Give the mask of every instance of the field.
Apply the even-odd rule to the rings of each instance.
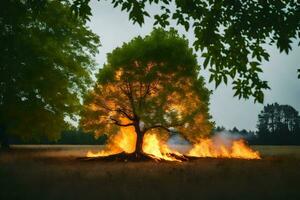
[[[218,159],[201,159],[193,161],[180,163],[174,162],[120,162],[86,161],[77,158],[84,156],[87,150],[101,148],[93,146],[14,146],[11,151],[0,151],[0,199],[100,199],[185,199],[261,199],[300,199],[300,147],[292,146],[253,146],[262,153],[263,160]]]

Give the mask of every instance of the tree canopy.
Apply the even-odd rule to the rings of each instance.
[[[242,98],[254,97],[254,101],[263,102],[264,98],[264,90],[269,89],[267,82],[261,79],[260,74],[262,72],[261,63],[264,61],[268,61],[270,56],[265,47],[268,45],[275,45],[279,51],[288,53],[292,49],[291,45],[293,41],[299,41],[300,35],[300,4],[298,0],[174,0],[111,0],[111,4],[115,7],[129,13],[129,19],[135,23],[142,25],[147,17],[151,17],[155,20],[154,24],[164,27],[170,26],[172,20],[176,22],[187,30],[193,30],[195,37],[195,41],[193,45],[196,50],[200,50],[204,60],[204,68],[208,67],[211,74],[209,81],[215,81],[216,87],[222,82],[227,83],[229,79],[232,79],[233,88],[235,91],[235,96]],[[91,9],[89,5],[90,0],[73,0],[72,10],[78,15],[88,20],[91,15]],[[150,16],[149,8],[152,4],[161,6],[160,12]],[[298,77],[300,77],[300,71],[298,70]]]
[[[71,12],[69,4],[58,1],[50,1],[46,4],[37,12],[30,6],[28,6],[27,1],[9,0],[1,2],[0,19],[0,96],[0,134],[3,138],[6,134],[17,135],[22,139],[31,138],[47,137],[50,139],[57,139],[61,130],[66,128],[69,125],[65,122],[66,117],[73,117],[79,112],[80,102],[80,97],[86,90],[91,81],[91,73],[94,68],[95,63],[92,57],[98,52],[99,42],[99,37],[93,33],[87,27],[82,19],[74,17]]]
[[[201,135],[206,135],[210,133],[212,126],[208,112],[209,99],[210,91],[204,87],[205,82],[203,77],[199,76],[199,66],[192,49],[188,47],[188,41],[180,37],[175,30],[165,31],[161,29],[155,29],[151,34],[143,38],[138,36],[128,43],[124,43],[122,47],[114,49],[107,57],[107,62],[97,75],[97,82],[93,89],[87,96],[85,100],[85,108],[82,113],[81,126],[88,131],[94,131],[97,135],[106,134],[110,135],[118,132],[123,127],[134,127],[134,130],[137,135],[137,143],[136,151],[141,151],[141,145],[144,133],[155,132],[161,134],[177,131],[190,140],[197,138]]]

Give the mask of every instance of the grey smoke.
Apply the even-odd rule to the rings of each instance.
[[[220,131],[215,133],[210,137],[213,143],[214,147],[218,149],[222,146],[230,147],[234,141],[242,139],[246,140],[254,137],[256,136],[249,132],[242,134],[235,132],[224,131]],[[192,144],[188,141],[184,139],[181,135],[177,134],[173,134],[169,139],[167,143],[171,148],[176,150],[180,152],[181,153],[185,154],[192,148]]]

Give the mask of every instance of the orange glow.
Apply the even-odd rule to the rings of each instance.
[[[198,143],[194,144],[191,150],[187,154],[187,156],[198,157],[225,158],[253,159],[261,159],[259,152],[253,150],[248,146],[246,145],[245,141],[241,139],[239,140],[230,141],[230,144],[226,144],[222,142],[217,142],[209,138],[204,138],[206,139],[201,139]],[[89,157],[103,157],[123,152],[129,153],[133,153],[135,149],[136,137],[133,127],[122,127],[117,134],[110,138],[109,142],[106,146],[106,148],[98,152],[94,153],[89,151],[86,156]],[[172,155],[176,155],[178,157],[183,157],[185,156],[175,150],[169,148],[168,145],[158,138],[156,134],[152,133],[144,135],[143,146],[143,152],[147,154],[156,160],[160,160],[175,161],[181,162],[182,161],[177,159]]]
[[[110,139],[105,149],[95,153],[91,152],[93,151],[88,151],[86,156],[91,158],[94,157],[103,157],[123,152],[129,153],[133,153],[135,149],[136,137],[135,131],[131,127],[121,128],[118,134],[117,134]],[[143,142],[143,152],[147,154],[151,157],[157,160],[177,161],[181,161],[171,156],[171,154],[178,156],[182,156],[178,151],[172,150],[165,144],[157,138],[156,134],[145,134]]]
[[[231,158],[252,159],[260,159],[260,155],[259,152],[253,150],[248,146],[246,145],[245,141],[241,139],[239,140],[231,141],[231,144],[227,145],[226,145],[222,143],[215,142],[211,139],[207,138],[206,139],[202,139],[197,143],[193,145],[193,147],[188,153],[189,156],[198,157],[202,157],[223,158]]]
[[[115,135],[110,138],[107,145],[106,145],[105,149],[102,150],[98,152],[94,153],[91,151],[88,152],[86,156],[89,157],[102,157],[111,155],[116,154],[122,152],[130,153],[134,152],[135,148],[136,139],[136,135],[133,127],[129,126],[127,127],[121,127],[119,132]],[[124,119],[123,122],[124,124]]]
[[[148,154],[153,158],[157,160],[177,161],[181,162],[181,161],[173,157],[171,154],[173,154],[177,156],[184,156],[178,152],[174,150],[172,150],[164,143],[159,140],[155,134],[147,134],[144,136],[143,147],[143,151]]]
[[[191,150],[187,154],[187,156],[200,157],[225,158],[257,159],[260,159],[260,155],[259,152],[252,150],[242,139],[238,140],[226,140],[228,141],[215,137],[213,138],[204,138],[200,139],[198,143],[194,144]],[[103,157],[123,152],[128,153],[133,153],[135,150],[136,141],[137,139],[134,127],[132,126],[128,126],[126,127],[120,127],[118,133],[109,138],[108,143],[103,150],[95,153],[91,151],[87,152],[87,157]],[[143,152],[156,160],[178,161],[180,162],[182,161],[176,158],[183,157],[185,156],[180,153],[168,147],[168,145],[164,141],[159,138],[156,132],[152,131],[144,135],[143,142]],[[126,118],[119,118],[120,121],[125,124],[131,122]]]

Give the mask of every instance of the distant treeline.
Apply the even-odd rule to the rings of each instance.
[[[215,130],[215,134],[222,133],[236,139],[240,138],[244,139],[251,145],[300,145],[300,132],[296,133],[291,133],[286,131],[280,131],[273,133],[267,133],[256,131],[248,131],[244,129],[240,130],[235,127],[232,129],[227,130],[223,127],[217,127]]]
[[[255,133],[254,131],[238,130],[236,127],[231,130],[227,130],[222,127],[216,127],[215,132],[222,132],[228,133],[231,135],[236,135],[237,137],[241,137],[247,140],[249,144],[266,145],[300,145],[300,117],[298,111],[292,107],[288,105],[280,105],[277,103],[272,104],[267,104],[263,109],[258,116],[257,130]]]
[[[81,130],[71,130],[67,131],[63,131],[61,134],[61,138],[56,141],[52,141],[46,138],[42,139],[34,140],[28,140],[24,141],[16,138],[11,138],[10,140],[10,144],[65,144],[76,145],[80,144],[85,145],[101,145],[106,143],[107,137],[106,135],[101,136],[97,139],[95,138],[93,133],[88,133],[84,132]]]

